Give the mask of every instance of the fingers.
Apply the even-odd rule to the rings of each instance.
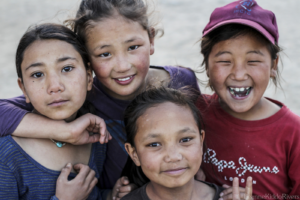
[[[233,192],[232,193],[233,198],[231,199],[236,200],[240,200],[239,184],[239,178],[235,177],[233,180],[232,189]]]
[[[74,180],[77,179],[77,180],[80,179],[84,182],[89,173],[90,173],[91,169],[90,170],[89,166],[79,163],[79,164],[74,165],[74,167],[73,167],[76,172],[78,173]]]
[[[225,188],[230,188],[232,187],[226,184],[223,184],[222,187]]]
[[[62,170],[57,180],[57,182],[59,182],[68,181],[68,177],[70,173],[72,168],[72,164],[70,163],[68,163]]]
[[[134,184],[128,184],[128,185],[120,187],[119,190],[119,192],[117,196],[118,198],[122,198],[123,197],[129,193],[137,188],[138,187]]]
[[[118,182],[116,182],[114,187],[112,191],[112,199],[116,199],[117,195],[119,191],[119,189],[122,185],[121,178],[116,181]]]
[[[246,189],[245,199],[247,200],[251,200],[252,198],[252,177],[248,177],[247,179],[246,186],[245,191]]]

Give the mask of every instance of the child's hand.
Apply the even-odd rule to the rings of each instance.
[[[72,122],[68,124],[71,130],[71,135],[68,141],[62,140],[63,141],[77,145],[96,142],[98,141],[102,144],[107,142],[112,139],[111,135],[109,133],[106,128],[106,125],[103,119],[95,115],[89,113],[80,117]],[[96,134],[90,135],[89,132],[98,133],[100,134]]]
[[[202,169],[200,168],[196,174],[195,177],[196,180],[205,181],[206,177]]]
[[[130,183],[127,177],[124,176],[119,179],[118,180],[115,185],[113,189],[109,195],[108,196],[107,200],[119,200],[130,192],[137,188],[138,187],[134,184],[130,184]]]
[[[68,182],[68,175],[70,174],[72,167],[73,166],[69,163],[63,168],[61,173],[57,180],[55,197],[56,196],[58,199],[63,200],[82,200],[87,198],[94,187],[97,183],[98,181],[96,177],[95,176],[95,171],[91,169],[86,165],[82,164],[78,164],[74,165],[74,169],[78,172],[77,176],[72,180]]]
[[[242,199],[251,200],[252,198],[252,177],[248,177],[247,180],[246,184],[246,188],[243,188],[239,187],[239,180],[238,178],[234,178],[232,187],[229,186],[225,184],[221,187],[228,188],[220,194],[220,196],[219,200],[225,200],[230,199],[237,200]]]

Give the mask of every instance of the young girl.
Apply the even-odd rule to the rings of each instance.
[[[73,22],[74,30],[80,39],[84,42],[89,54],[90,65],[94,71],[96,76],[93,83],[94,89],[88,96],[88,100],[94,105],[96,114],[105,120],[108,130],[113,138],[107,145],[105,161],[103,171],[99,181],[101,188],[108,189],[112,188],[120,176],[128,156],[124,147],[124,143],[126,140],[123,123],[123,112],[132,99],[149,85],[164,82],[166,86],[177,88],[186,85],[190,85],[198,91],[198,86],[194,73],[187,69],[179,67],[171,67],[149,66],[149,61],[150,55],[154,53],[154,38],[157,31],[153,27],[148,20],[147,7],[143,0],[120,0],[112,1],[84,0],[81,3],[75,19],[68,22]],[[81,121],[77,119],[69,123],[62,121],[54,121],[33,113],[28,113],[32,108],[31,104],[26,104],[25,98],[23,96],[12,99],[0,101],[1,122],[0,131],[2,136],[12,134],[16,136],[36,138],[52,138],[57,140],[75,144],[83,144],[89,142],[95,142],[97,138],[89,138],[88,132],[85,130],[87,126],[93,126],[95,123],[93,118],[89,118],[85,120],[84,115]],[[130,186],[126,189],[131,190]],[[118,194],[119,197],[124,194]],[[104,142],[103,137],[101,141]]]
[[[0,138],[0,150],[1,154],[0,159],[0,199],[102,199],[100,190],[95,186],[103,168],[106,146],[99,143],[79,145],[76,146],[57,141],[53,139],[39,139],[10,136]],[[83,106],[87,92],[91,90],[93,81],[92,72],[87,63],[88,57],[83,44],[78,41],[76,35],[69,29],[61,25],[49,24],[42,24],[31,28],[24,35],[20,41],[16,55],[16,67],[18,75],[18,83],[23,93],[27,103],[31,103],[34,108],[32,112],[39,116],[43,116],[53,120],[63,120],[69,122],[82,115],[88,110],[88,106]],[[88,131],[97,131],[96,127]],[[109,136],[106,134],[104,140],[107,140]],[[73,172],[79,172],[77,175]]]
[[[204,115],[206,127],[206,141],[208,149],[204,154],[202,167],[206,175],[207,181],[221,185],[226,184],[230,185],[234,177],[239,176],[240,184],[244,187],[247,175],[253,177],[253,188],[254,197],[267,199],[278,198],[289,198],[293,199],[300,194],[300,175],[299,171],[300,147],[300,118],[289,110],[285,105],[278,101],[263,97],[265,91],[271,78],[277,87],[279,79],[278,62],[280,49],[278,45],[278,30],[275,15],[271,12],[260,7],[255,0],[249,1],[235,1],[223,7],[215,9],[211,16],[210,21],[204,29],[201,45],[201,52],[204,57],[203,65],[209,78],[209,86],[216,92],[212,96],[204,95],[200,98],[197,105]]]
[[[189,97],[177,90],[162,88],[148,90],[137,96],[127,108],[125,114],[124,122],[127,135],[127,143],[125,143],[125,148],[136,166],[131,171],[132,176],[132,181],[141,187],[125,196],[122,200],[148,200],[152,199],[161,200],[177,200],[212,199],[218,199],[220,194],[224,189],[209,183],[197,181],[193,178],[200,166],[202,161],[203,143],[205,134],[202,128],[202,122],[196,107]],[[252,194],[252,182],[249,176],[246,188],[246,199],[250,199]],[[234,199],[239,199],[238,179],[236,178],[234,183],[233,192]]]

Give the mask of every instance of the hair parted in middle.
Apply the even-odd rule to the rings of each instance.
[[[86,43],[87,31],[94,26],[95,22],[99,22],[102,20],[119,15],[129,20],[137,22],[147,31],[150,38],[155,37],[158,32],[162,32],[161,37],[163,34],[163,29],[154,30],[154,25],[150,24],[149,19],[149,9],[146,0],[82,0],[81,2],[75,18],[66,20],[64,24],[70,25],[76,34]]]
[[[203,128],[203,122],[199,111],[194,103],[195,96],[199,95],[188,88],[184,87],[179,89],[174,89],[163,87],[162,86],[158,88],[153,87],[148,89],[142,93],[137,96],[129,105],[126,109],[124,117],[125,130],[127,135],[127,142],[133,147],[135,148],[134,139],[139,128],[137,122],[138,118],[142,116],[149,108],[168,102],[173,103],[179,106],[185,107],[190,110],[194,118],[198,128],[200,135]],[[140,166],[136,166],[129,156],[128,160],[122,172],[122,176],[126,176],[130,179],[128,180],[140,187],[150,181],[144,174]]]

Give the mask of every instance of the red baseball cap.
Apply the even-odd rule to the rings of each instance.
[[[209,23],[206,26],[203,31],[203,37],[209,33],[213,30],[223,25],[235,23],[250,26],[258,31],[274,44],[278,42],[279,34],[275,15],[272,11],[266,10],[260,7],[255,0],[238,0],[240,1],[235,1],[222,7],[217,8],[212,12]]]

